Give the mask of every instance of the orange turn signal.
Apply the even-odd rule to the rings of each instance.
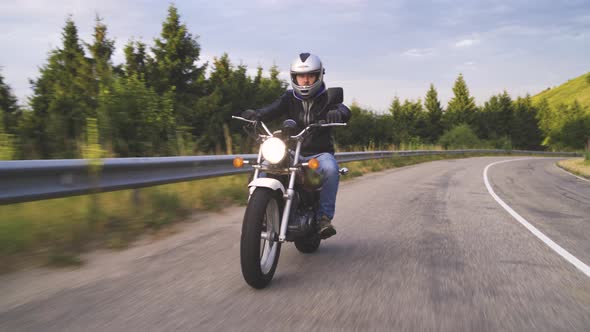
[[[316,170],[319,166],[319,161],[315,158],[313,158],[308,161],[308,167],[313,170]]]
[[[233,160],[233,166],[236,168],[242,168],[244,164],[244,162],[243,158],[239,157],[235,157]]]

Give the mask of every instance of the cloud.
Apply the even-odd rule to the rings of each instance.
[[[402,53],[403,56],[416,57],[421,57],[433,55],[435,52],[435,50],[431,48],[419,49],[414,48],[406,51]]]
[[[491,34],[496,35],[501,35],[524,36],[530,37],[533,36],[539,36],[546,35],[550,33],[554,33],[556,27],[537,27],[533,26],[511,25],[503,25],[490,31]]]
[[[581,16],[575,17],[573,20],[574,22],[582,24],[590,24],[590,15],[583,15]]]
[[[476,62],[472,61],[467,61],[463,63],[456,66],[455,66],[459,72],[461,72],[474,71],[478,69],[476,65]]]
[[[260,7],[269,7],[282,8],[292,6],[300,6],[301,2],[297,0],[255,0],[256,5]],[[352,6],[356,7],[368,5],[368,0],[318,0],[315,2],[322,5],[345,6]]]
[[[481,41],[478,39],[465,39],[455,43],[455,47],[457,48],[470,47],[479,44]]]

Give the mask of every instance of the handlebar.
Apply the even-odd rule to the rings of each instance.
[[[315,123],[311,124],[304,129],[298,134],[294,136],[289,136],[294,139],[299,139],[307,132],[311,129],[314,128],[332,127],[341,126],[345,126],[348,124],[344,123],[323,123],[323,121],[318,122],[320,123]],[[235,119],[253,124],[257,124],[259,121],[263,127],[267,132],[270,136],[273,136],[266,126],[262,121],[245,119],[245,118],[237,116],[232,116],[232,119]]]
[[[254,124],[258,122],[255,120],[249,120],[245,118],[237,116],[232,116],[232,119],[235,119],[250,123],[253,123]]]
[[[312,128],[332,127],[341,126],[345,126],[348,124],[344,123],[313,123],[315,124],[311,124],[300,132],[299,134],[295,136],[291,136],[291,138],[298,139],[301,137],[308,131]]]

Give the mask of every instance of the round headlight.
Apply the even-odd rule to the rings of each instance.
[[[286,153],[286,146],[284,142],[280,139],[275,137],[271,137],[264,142],[261,147],[263,156],[266,160],[272,164],[279,163],[284,157]]]

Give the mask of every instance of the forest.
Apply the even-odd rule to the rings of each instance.
[[[46,62],[40,66],[38,78],[30,81],[32,92],[25,105],[20,105],[0,71],[0,160],[23,159],[51,159],[252,153],[253,143],[246,139],[239,123],[230,119],[245,109],[254,109],[270,103],[284,92],[289,84],[279,78],[278,66],[266,69],[258,67],[255,76],[250,76],[245,65],[232,63],[228,53],[200,65],[201,48],[196,35],[188,31],[176,7],[171,4],[159,35],[151,45],[130,39],[124,47],[125,63],[113,64],[115,44],[101,18],[96,18],[92,40],[83,42],[78,35],[78,29],[72,17],[68,17],[63,28],[61,45],[49,52]],[[476,105],[463,76],[459,74],[453,86],[453,96],[446,106],[441,105],[436,88],[431,84],[423,99],[413,100],[393,98],[389,109],[382,113],[363,108],[356,104],[350,105],[353,116],[347,129],[334,131],[338,151],[415,148],[428,145],[444,148],[484,148],[569,151],[584,149],[590,137],[590,106],[577,101],[554,104],[545,98],[521,97],[513,99],[506,90],[493,96],[482,105]],[[590,73],[581,83],[590,86]]]

